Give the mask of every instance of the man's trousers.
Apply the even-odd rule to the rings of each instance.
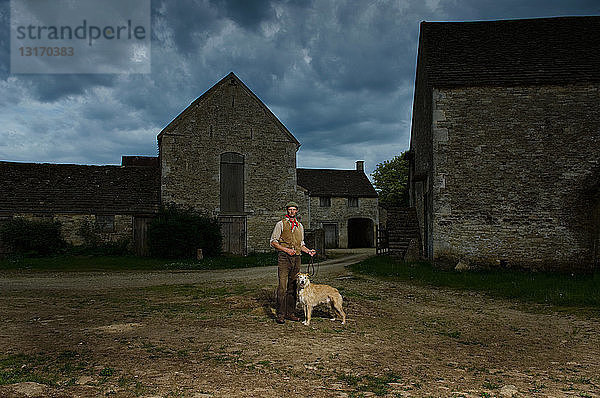
[[[301,260],[301,256],[297,255],[293,255],[291,256],[284,252],[280,251],[278,254],[278,276],[279,282],[277,292],[277,317],[293,315],[296,307],[296,297],[297,293],[296,288],[297,287],[296,278],[300,270]]]

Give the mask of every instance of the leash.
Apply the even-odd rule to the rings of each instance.
[[[307,273],[311,278],[317,274],[318,272],[318,268],[320,263],[317,263],[317,268],[315,272],[314,256],[310,256],[310,260],[308,265],[307,266]],[[312,268],[312,273],[311,271]]]

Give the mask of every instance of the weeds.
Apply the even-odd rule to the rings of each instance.
[[[338,374],[337,378],[351,387],[355,389],[355,391],[359,393],[364,392],[370,392],[374,393],[378,396],[382,396],[388,394],[391,389],[388,383],[395,383],[400,381],[401,377],[393,373],[388,373],[382,376],[370,376],[372,375],[359,376],[348,374]]]
[[[483,388],[485,388],[489,390],[492,390],[500,388],[500,387],[498,384],[488,380],[486,380],[483,384]]]

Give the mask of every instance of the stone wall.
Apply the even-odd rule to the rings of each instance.
[[[415,89],[411,133],[409,164],[409,174],[410,206],[415,207],[419,224],[419,230],[421,234],[422,251],[427,257],[431,258],[433,254],[432,218],[428,216],[433,212],[432,189],[432,177],[434,144],[432,140],[432,90],[425,82],[423,74],[419,68],[417,73]]]
[[[600,162],[600,109],[598,105],[600,85],[590,85],[469,88],[433,90],[433,188],[434,204],[432,221],[434,259],[455,261],[466,258],[482,263],[539,269],[591,267],[597,257],[599,221],[590,216],[599,204]]]
[[[38,220],[57,221],[61,223],[61,235],[66,242],[75,246],[85,244],[81,231],[81,227],[86,223],[93,228],[96,226],[96,215],[92,214],[78,214],[60,213],[56,214],[24,213],[13,213],[12,218],[21,217],[30,220]],[[114,232],[95,232],[100,240],[107,243],[116,242],[124,240],[128,240],[131,244],[133,241],[133,216],[129,215],[114,215]]]
[[[161,192],[162,202],[194,207],[210,216],[220,216],[220,156],[227,151],[244,155],[244,213],[247,217],[247,252],[270,250],[269,239],[275,223],[285,214],[284,205],[291,200],[302,202],[303,194],[297,191],[296,178],[296,152],[299,144],[262,103],[234,76],[227,76],[188,108],[158,136],[161,168]]]
[[[302,214],[305,225],[309,225],[309,228],[313,229],[322,228],[322,223],[335,223],[338,227],[338,243],[340,248],[348,248],[348,220],[352,218],[367,218],[373,220],[373,236],[375,236],[375,227],[379,224],[378,209],[378,198],[358,198],[358,207],[348,207],[348,198],[338,197],[331,197],[331,207],[320,207],[320,197],[314,196],[310,198],[310,211],[307,209],[303,210]]]

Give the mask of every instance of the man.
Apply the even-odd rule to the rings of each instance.
[[[316,251],[306,247],[304,241],[304,230],[303,226],[296,218],[298,210],[298,205],[294,202],[289,202],[286,206],[286,214],[284,218],[276,223],[275,227],[271,236],[270,245],[278,250],[278,276],[279,282],[277,292],[277,313],[276,322],[280,324],[284,323],[286,319],[297,321],[300,319],[294,315],[296,304],[296,277],[300,270],[301,260],[301,252],[304,252],[312,256],[316,255]]]

